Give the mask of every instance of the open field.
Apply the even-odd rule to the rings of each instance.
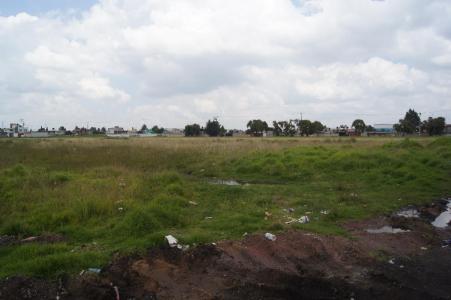
[[[435,198],[451,194],[451,138],[264,138],[165,138],[118,140],[98,138],[66,138],[39,140],[0,140],[0,235],[16,236],[20,239],[35,236],[60,237],[57,243],[24,243],[0,247],[0,277],[19,275],[54,277],[65,272],[74,273],[89,267],[103,267],[115,253],[139,252],[164,242],[164,235],[172,234],[185,244],[196,244],[227,239],[238,239],[246,232],[277,232],[294,227],[325,234],[346,236],[346,232],[339,224],[352,219],[362,219],[392,211],[405,205],[426,203]],[[292,216],[299,217],[308,214],[311,220],[309,224],[286,224],[288,213],[282,209],[295,208]],[[218,184],[217,180],[237,180],[241,185]],[[329,214],[320,214],[325,209]]]

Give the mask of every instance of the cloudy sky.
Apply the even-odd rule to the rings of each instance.
[[[157,124],[167,127],[182,127],[188,123],[202,123],[216,115],[229,128],[243,128],[248,119],[261,118],[268,121],[298,118],[317,119],[330,126],[349,124],[356,118],[362,118],[369,123],[395,123],[410,107],[422,112],[422,116],[444,116],[451,122],[451,1],[446,0],[199,0],[0,0],[0,121],[7,123],[21,119],[34,128],[44,125],[50,127],[84,125],[95,126],[119,124],[126,127]]]

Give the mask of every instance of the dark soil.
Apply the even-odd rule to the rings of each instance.
[[[202,245],[187,251],[166,247],[156,248],[141,256],[117,257],[98,274],[86,273],[80,276],[53,282],[26,278],[10,278],[0,282],[0,299],[58,299],[102,299],[320,299],[451,299],[451,247],[442,247],[442,240],[451,238],[451,229],[436,229],[430,225],[430,219],[441,212],[442,205],[436,204],[421,209],[421,218],[405,218],[393,216],[385,216],[365,221],[351,222],[344,225],[351,237],[324,236],[298,231],[290,231],[278,234],[276,241],[269,241],[261,234],[249,236],[240,241],[223,241],[216,244]],[[388,225],[410,231],[396,234],[370,234],[365,231],[369,228],[377,228]]]

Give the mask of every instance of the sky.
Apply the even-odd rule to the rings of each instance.
[[[23,119],[27,125],[35,129],[40,127],[109,126],[139,127],[143,124],[182,128],[189,123],[203,124],[209,119],[216,117],[228,128],[244,128],[248,120],[260,118],[268,122],[300,118],[318,120],[331,127],[345,124],[350,125],[355,118],[362,118],[367,124],[396,123],[410,107],[421,113],[422,118],[443,116],[451,124],[451,1],[447,0],[228,0],[76,0],[0,0],[0,121],[5,124]]]

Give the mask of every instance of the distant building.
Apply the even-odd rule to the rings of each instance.
[[[393,135],[395,132],[393,126],[394,128],[394,124],[374,124],[373,126],[374,130],[366,133],[370,136],[373,135],[385,136],[383,135]]]
[[[19,137],[24,136],[24,135],[27,131],[23,124],[15,123],[11,123],[10,125],[9,136],[12,137]]]
[[[124,130],[124,128],[117,126],[110,128],[107,129],[107,134],[111,135],[118,134],[123,134],[128,132]]]
[[[447,135],[451,135],[451,124],[447,124],[445,125],[444,134]]]
[[[106,134],[108,137],[121,138],[126,138],[130,137],[128,131],[124,130],[124,128],[118,126],[114,126],[116,127],[108,128]]]
[[[164,134],[170,136],[184,136],[184,131],[183,129],[175,128],[166,128],[168,129],[164,129]]]

